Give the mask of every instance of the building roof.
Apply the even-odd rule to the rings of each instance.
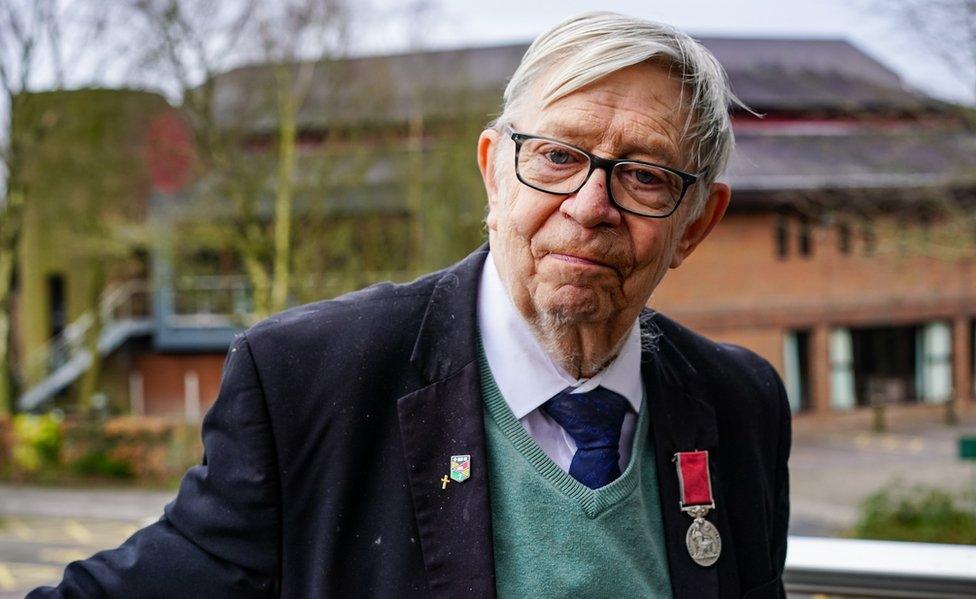
[[[976,186],[976,135],[971,131],[941,127],[923,127],[899,128],[853,125],[847,128],[825,128],[816,132],[811,130],[785,131],[744,131],[737,134],[737,146],[726,174],[734,189],[752,191],[911,187],[925,187],[959,185]]]
[[[866,110],[916,110],[939,104],[923,94],[907,88],[896,73],[846,40],[836,39],[779,39],[701,38],[701,42],[712,51],[726,69],[735,92],[749,105],[758,111],[833,111],[848,112]]]
[[[309,96],[300,112],[299,122],[306,130],[360,122],[406,122],[420,109],[427,119],[470,117],[486,121],[499,110],[502,90],[527,48],[526,44],[508,45],[353,58],[341,61],[316,63],[314,82]],[[928,110],[942,103],[904,86],[897,74],[844,39],[756,39],[704,37],[699,40],[713,51],[727,71],[734,90],[744,102],[760,112],[796,111],[849,112],[866,110],[898,112]],[[217,77],[217,115],[230,126],[235,118],[247,118],[249,127],[268,130],[272,125],[266,90],[274,88],[273,66],[259,65],[238,68]]]
[[[958,118],[957,108],[905,87],[897,74],[847,41],[834,39],[766,39],[700,38],[726,68],[735,91],[745,103],[770,117],[759,122],[748,115],[736,119],[737,147],[727,174],[735,189],[755,192],[812,189],[851,189],[929,187],[949,183],[976,188],[976,134]],[[309,95],[299,114],[299,127],[309,132],[364,123],[382,127],[407,123],[420,112],[428,123],[472,118],[482,124],[497,113],[504,85],[517,66],[527,45],[511,45],[356,58],[332,63],[319,63]],[[217,82],[217,112],[227,118],[243,118],[251,131],[274,131],[273,110],[259,110],[256,116],[245,108],[257,106],[274,83],[272,68],[265,65],[240,68],[221,75]]]
[[[313,130],[367,123],[384,125],[407,122],[420,111],[427,120],[466,118],[476,118],[484,122],[499,108],[504,84],[519,62],[526,46],[520,45],[383,56],[362,57],[335,62],[316,62],[314,81],[308,97],[299,112],[299,122],[302,128]],[[215,99],[218,118],[226,125],[235,125],[233,118],[248,118],[251,130],[270,130],[274,128],[273,111],[261,106],[268,101],[267,90],[274,88],[274,74],[269,66],[257,65],[233,70],[218,77]],[[295,70],[307,65],[290,67]]]

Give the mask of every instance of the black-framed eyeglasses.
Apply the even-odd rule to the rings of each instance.
[[[603,169],[607,175],[607,186],[609,199],[619,209],[642,216],[665,219],[676,211],[688,188],[698,180],[703,174],[689,174],[666,166],[634,160],[602,158],[560,140],[517,132],[507,125],[505,130],[516,144],[515,161],[516,175],[520,182],[536,190],[557,195],[569,195],[577,192],[586,184],[595,169]]]

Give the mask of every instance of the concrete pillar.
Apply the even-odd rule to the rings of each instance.
[[[134,416],[145,416],[144,390],[144,380],[141,372],[134,370],[129,374],[129,385],[130,413]]]
[[[184,376],[184,382],[185,418],[188,423],[196,423],[200,421],[201,413],[199,384],[199,380],[197,372],[193,370],[188,370]]]
[[[968,315],[954,317],[952,332],[953,348],[952,355],[953,389],[958,408],[966,408],[973,399],[973,354],[972,321]]]
[[[813,413],[820,414],[830,413],[830,389],[831,379],[829,349],[829,338],[830,328],[825,324],[818,324],[812,331],[810,338],[809,358],[810,362],[810,378],[811,406]]]

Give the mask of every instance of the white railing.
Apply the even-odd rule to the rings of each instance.
[[[83,347],[87,334],[95,323],[93,311],[87,311],[62,329],[61,333],[50,339],[30,353],[26,362],[28,374],[34,375],[52,370],[69,360],[73,356]],[[100,315],[103,326],[117,321],[148,317],[148,287],[146,281],[135,279],[127,281],[103,294],[99,304]]]
[[[93,311],[87,311],[63,329],[61,333],[49,340],[29,354],[26,362],[28,377],[36,383],[27,388],[17,401],[20,410],[33,410],[80,376],[91,366],[93,358],[86,342],[96,322]],[[101,325],[96,342],[97,351],[101,354],[108,354],[133,335],[144,334],[151,330],[148,303],[148,286],[144,280],[130,280],[103,294],[98,307]]]
[[[789,594],[821,594],[846,597],[920,599],[973,599],[976,595],[976,546],[806,537],[790,537],[784,579]]]

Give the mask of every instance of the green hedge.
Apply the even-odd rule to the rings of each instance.
[[[182,421],[153,418],[120,417],[103,420],[62,419],[49,415],[33,415],[21,414],[8,421],[0,421],[0,477],[12,482],[47,484],[84,484],[125,481],[156,486],[175,484],[187,468],[198,463],[203,450],[199,438],[199,427]]]
[[[976,544],[976,514],[971,501],[964,501],[965,497],[957,497],[941,489],[921,486],[906,487],[898,482],[886,486],[868,497],[862,505],[860,518],[851,533],[856,538],[960,544]]]

